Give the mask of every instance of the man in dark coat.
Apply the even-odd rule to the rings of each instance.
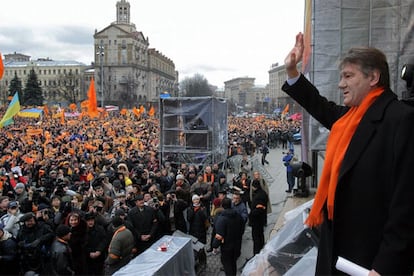
[[[4,225],[0,224],[0,265],[1,269],[0,271],[0,275],[17,275],[19,271],[18,266],[17,249],[17,245],[16,241],[13,237],[8,231],[4,229]]]
[[[20,220],[23,224],[19,230],[16,238],[20,250],[21,266],[22,271],[34,271],[38,273],[41,273],[45,267],[46,258],[53,240],[55,236],[53,231],[48,224],[38,222],[34,214],[32,213],[27,213],[20,218]]]
[[[56,238],[52,245],[51,250],[51,259],[52,275],[74,275],[75,273],[72,266],[73,265],[72,254],[71,250],[68,244],[71,234],[69,226],[62,224],[56,228]]]
[[[266,207],[268,203],[268,197],[267,193],[263,190],[259,180],[255,178],[252,182],[251,190],[252,188],[252,195],[251,210],[249,216],[249,224],[252,228],[253,250],[254,255],[260,252],[263,247],[265,243],[264,232],[264,228],[266,224],[267,218],[267,214]]]
[[[157,233],[158,226],[158,222],[155,211],[153,208],[144,205],[144,198],[140,193],[135,199],[136,206],[128,212],[127,220],[132,224],[133,228],[133,232],[136,242],[136,246],[139,255],[141,253],[151,246],[154,241],[155,234]]]
[[[217,218],[215,224],[216,233],[213,244],[213,248],[221,247],[221,261],[223,265],[225,274],[228,275],[237,275],[237,260],[241,253],[241,249],[242,237],[244,230],[244,222],[242,218],[238,212],[232,208],[232,202],[230,198],[226,198],[222,200],[222,206],[224,210],[220,214]]]
[[[293,98],[324,126],[331,130],[328,140],[324,165],[317,192],[310,214],[306,222],[311,227],[321,226],[321,237],[319,246],[316,273],[326,275],[340,273],[335,268],[336,259],[340,256],[368,269],[371,275],[412,275],[414,268],[414,186],[412,182],[412,164],[414,164],[414,108],[400,101],[390,89],[389,71],[385,55],[376,48],[353,48],[345,55],[340,64],[340,81],[338,86],[343,92],[344,106],[338,105],[321,96],[318,91],[297,69],[297,64],[301,61],[304,50],[303,34],[299,33],[296,37],[296,44],[286,58],[285,63],[288,79],[282,89]]]
[[[87,234],[85,247],[86,253],[87,275],[102,275],[103,270],[104,266],[104,262],[108,244],[108,238],[105,229],[100,225],[96,223],[95,218],[96,215],[93,213],[85,213],[85,219],[87,226]]]

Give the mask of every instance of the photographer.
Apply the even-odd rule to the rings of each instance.
[[[166,199],[165,203],[160,208],[166,218],[167,234],[171,235],[174,231],[179,230],[184,233],[187,233],[187,227],[183,212],[188,206],[188,203],[182,199],[178,199],[174,191],[168,191],[166,195]]]
[[[33,207],[36,207],[42,204],[49,206],[50,206],[50,201],[46,194],[46,189],[45,187],[41,187],[37,188],[34,186],[32,186],[28,188],[27,198],[24,199],[22,203],[22,207],[21,208],[23,213],[25,213],[29,212],[33,210]]]
[[[47,258],[51,244],[54,238],[54,233],[50,226],[44,223],[38,221],[33,213],[27,213],[20,218],[20,222],[23,223],[20,228],[16,238],[19,247],[22,272],[33,271],[40,274],[43,271],[45,262]]]
[[[7,212],[7,213],[0,218],[0,222],[4,227],[5,230],[11,234],[15,238],[17,235],[20,228],[20,226],[18,223],[19,219],[24,215],[20,212],[19,206],[19,203],[16,201],[10,201],[8,205]]]
[[[38,222],[42,222],[45,223],[50,226],[50,228],[54,230],[55,228],[54,220],[54,216],[53,212],[48,208],[51,208],[47,205],[43,203],[42,203],[38,205],[36,213],[36,218]]]

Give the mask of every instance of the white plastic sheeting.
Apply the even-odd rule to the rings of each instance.
[[[149,248],[141,254],[136,257],[125,266],[113,274],[114,276],[133,275],[147,276],[152,275],[172,275],[195,276],[194,263],[194,254],[191,239],[186,237],[177,237],[166,235],[157,241]],[[164,244],[168,249],[165,251],[161,251],[161,248]]]
[[[266,244],[259,254],[255,255],[245,266],[242,272],[242,276],[265,275],[314,275],[316,266],[317,249],[316,247],[318,240],[317,234],[305,226],[304,222],[309,213],[309,209],[313,201],[310,201],[290,211],[288,216],[285,216],[286,220],[285,224]]]

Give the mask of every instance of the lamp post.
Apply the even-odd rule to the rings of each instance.
[[[101,108],[104,108],[104,100],[103,83],[103,66],[104,48],[102,41],[101,43],[98,47],[97,55],[101,56],[100,57],[100,85],[101,103]]]

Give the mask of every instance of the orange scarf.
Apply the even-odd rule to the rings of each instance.
[[[320,181],[311,211],[305,223],[310,227],[314,227],[320,225],[323,221],[323,207],[326,201],[328,212],[328,219],[332,220],[333,218],[335,194],[341,165],[349,144],[363,116],[371,105],[385,89],[382,88],[377,88],[370,91],[359,106],[351,107],[344,116],[339,119],[333,124],[327,143],[326,157]]]
[[[211,174],[204,173],[203,180],[203,181],[207,183],[209,182],[214,183],[214,174],[210,173]]]

